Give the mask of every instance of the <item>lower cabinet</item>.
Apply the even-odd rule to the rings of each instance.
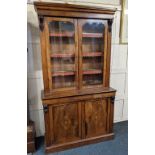
[[[97,139],[101,140],[108,139],[108,135],[110,140],[113,136],[112,130],[113,118],[113,102],[111,97],[106,97],[108,98],[102,98],[86,100],[82,101],[68,102],[63,103],[59,102],[58,104],[48,104],[47,108],[45,105],[44,110],[45,118],[46,140],[46,151],[49,152],[61,150],[72,147],[91,143],[91,141],[96,141]],[[50,101],[47,102],[50,103]]]

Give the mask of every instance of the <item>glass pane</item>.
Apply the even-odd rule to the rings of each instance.
[[[85,86],[94,85],[98,85],[103,83],[103,65],[104,47],[104,25],[102,21],[96,20],[89,20],[84,23],[82,29],[82,55],[83,73],[83,85]]]
[[[52,69],[51,67],[52,77],[52,88],[54,89],[59,88],[74,87],[75,85],[75,78],[76,74],[75,65],[75,39],[74,34],[75,30],[74,25],[72,22],[58,21],[53,21],[49,23],[49,25],[50,51],[51,59],[51,63]]]

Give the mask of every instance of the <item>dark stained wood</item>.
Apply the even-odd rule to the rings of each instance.
[[[81,114],[81,110],[80,103],[70,103],[66,104],[54,105],[49,106],[49,123],[52,127],[52,133],[55,133],[50,137],[51,136],[47,136],[51,138],[49,139],[52,139],[51,143],[52,145],[55,144],[63,143],[77,140],[81,138],[81,117],[79,117]]]
[[[45,149],[47,153],[53,152],[80,146],[114,138],[113,128],[114,106],[114,98],[117,90],[110,88],[110,70],[111,48],[111,31],[112,21],[114,17],[115,9],[110,9],[98,7],[67,4],[62,4],[43,2],[34,2],[35,8],[39,17],[40,33],[41,43],[44,89],[42,92],[42,100],[44,108],[45,130]],[[85,23],[93,20],[97,20],[104,24],[104,32],[99,31],[83,32],[82,28]],[[57,21],[65,23],[72,23],[74,26],[74,30],[67,30],[70,28],[62,28],[60,23],[55,25],[57,31],[49,29],[49,23],[52,21]],[[83,84],[83,75],[88,77],[92,75],[102,80],[103,82],[88,86]],[[58,78],[64,77],[71,81],[71,80],[75,75],[75,85],[71,85],[71,87],[63,87],[67,82],[59,81],[55,84],[55,78],[60,77]],[[93,38],[99,41],[94,41],[92,50],[90,43],[82,43],[83,38],[87,40]],[[68,59],[76,63],[63,63],[64,71],[61,67],[60,62]],[[96,68],[90,68],[93,66],[90,62],[93,58]],[[63,39],[61,41],[62,47],[60,48],[59,38]],[[99,45],[103,41],[104,47]],[[56,43],[51,43],[54,38]],[[54,64],[55,59],[60,59]],[[57,87],[59,83],[62,87]],[[101,70],[100,66],[104,66]],[[70,40],[74,38],[74,41]]]
[[[93,137],[106,134],[107,133],[106,129],[107,123],[107,105],[108,107],[107,100],[109,99],[102,99],[101,97],[101,99],[86,101],[85,104],[85,135],[86,138]]]

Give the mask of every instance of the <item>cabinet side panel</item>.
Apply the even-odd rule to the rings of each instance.
[[[108,25],[108,33],[107,38],[108,40],[107,45],[107,49],[106,64],[106,76],[105,83],[105,87],[109,87],[110,83],[110,71],[111,57],[111,33],[112,35],[111,30],[111,26],[113,25],[109,24]]]
[[[108,39],[108,25],[105,26],[105,30],[104,43],[104,66],[103,79],[103,86],[106,86],[106,79],[107,73],[106,75],[107,67],[107,60],[108,46],[108,41],[107,43]]]
[[[50,146],[51,144],[51,139],[52,141],[51,136],[52,133],[51,132],[50,124],[49,111],[45,112],[44,113],[45,127],[45,138],[46,146]]]
[[[49,91],[49,87],[48,82],[49,84],[48,73],[47,59],[46,48],[46,44],[45,40],[46,42],[45,30],[45,28],[42,32],[40,29],[40,39],[41,47],[42,61],[43,76],[44,87],[44,91],[47,92]]]
[[[45,39],[46,45],[46,56],[47,70],[48,84],[49,90],[51,90],[52,85],[51,72],[51,68],[50,57],[50,53],[49,48],[50,50],[49,46],[50,48],[49,41],[49,31],[47,19],[45,17],[45,37],[46,41]]]

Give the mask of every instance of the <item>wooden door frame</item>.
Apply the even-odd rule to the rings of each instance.
[[[78,18],[78,39],[79,45],[78,43],[79,55],[79,89],[87,88],[102,87],[106,87],[106,82],[107,84],[106,79],[107,81],[106,75],[107,77],[106,72],[107,72],[106,68],[106,64],[108,64],[107,60],[108,62],[107,56],[108,50],[107,45],[108,47],[107,41],[108,43],[108,27],[107,20],[101,19],[84,19],[80,18],[79,20]],[[101,21],[105,26],[105,28],[104,33],[105,33],[103,41],[104,45],[103,52],[104,56],[103,54],[103,70],[102,68],[103,73],[102,84],[98,85],[88,86],[84,86],[82,85],[83,79],[83,75],[82,73],[83,69],[83,65],[82,60],[83,62],[82,58],[83,60],[82,53],[82,26],[88,21],[93,21],[91,20],[96,21]]]
[[[46,59],[47,71],[46,75],[48,79],[48,89],[50,92],[55,91],[65,91],[73,89],[76,89],[78,88],[78,74],[79,76],[78,69],[78,38],[77,23],[77,19],[71,18],[52,17],[45,17],[45,30],[44,28],[45,34],[45,35],[46,53],[45,51],[46,55]],[[59,21],[70,22],[74,24],[74,30],[75,34],[74,38],[75,52],[75,68],[76,72],[75,79],[75,88],[74,87],[70,88],[71,87],[67,88],[63,88],[53,89],[52,86],[52,66],[50,60],[50,55],[49,48],[50,50],[49,36],[49,32],[48,23],[52,22],[53,21]],[[44,67],[43,69],[45,69]]]

